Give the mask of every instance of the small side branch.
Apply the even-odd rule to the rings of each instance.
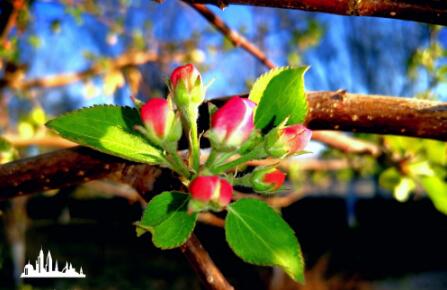
[[[220,18],[216,15],[204,5],[200,4],[195,4],[189,3],[192,7],[206,19],[219,31],[237,47],[241,47],[254,56],[265,65],[270,68],[274,68],[275,64],[269,59],[267,57],[264,52],[236,31],[232,29]]]

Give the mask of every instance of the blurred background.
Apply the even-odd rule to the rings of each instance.
[[[201,71],[206,82],[214,81],[208,92],[208,99],[247,92],[257,77],[269,68],[240,47],[236,47],[190,6],[180,1],[167,0],[160,4],[153,1],[131,0],[3,0],[0,6],[0,164],[74,145],[45,130],[44,122],[65,112],[96,104],[132,105],[131,94],[142,100],[167,95],[166,81],[173,68],[184,63],[194,63]],[[391,158],[346,154],[314,142],[309,149],[315,153],[287,162],[284,168],[290,174],[287,189],[281,194],[276,205],[296,232],[307,262],[306,285],[296,285],[277,269],[251,266],[236,258],[225,243],[223,230],[207,224],[199,224],[197,234],[212,257],[236,289],[447,289],[447,219],[446,144],[439,141],[400,137],[357,134],[354,136],[382,146]],[[180,251],[161,251],[152,246],[149,234],[137,239],[133,223],[140,219],[144,203],[134,189],[110,180],[97,180],[78,186],[0,202],[0,289],[201,289],[199,282]],[[279,9],[242,6],[230,6],[223,11],[211,6],[210,10],[257,46],[277,65],[310,65],[305,78],[306,90],[333,90],[447,101],[447,28],[414,22],[364,17],[348,17]],[[87,279],[19,279],[25,263],[36,258],[41,247],[59,261],[69,260],[77,268],[82,266]]]

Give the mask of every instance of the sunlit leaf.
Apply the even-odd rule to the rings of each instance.
[[[287,124],[298,124],[304,121],[307,114],[307,101],[304,89],[304,74],[308,68],[304,67],[295,68],[284,67],[274,69],[260,77],[253,86],[249,98],[258,104],[255,115],[255,126],[261,130],[270,124],[278,125],[283,121],[288,118]]]
[[[435,207],[441,212],[447,215],[447,183],[438,177],[436,176],[423,176],[418,179],[425,190],[426,190],[428,195],[432,201]]]
[[[241,199],[236,202],[228,205],[228,213],[225,222],[225,231],[227,241],[232,249],[239,257],[245,261],[256,265],[269,266],[279,266],[294,280],[300,282],[304,282],[304,264],[299,243],[293,231],[287,223],[271,208],[264,202],[254,199]]]
[[[399,182],[394,189],[394,196],[397,200],[402,202],[407,201],[409,197],[412,190],[414,190],[416,186],[415,182],[410,178],[408,177],[402,177]]]
[[[106,153],[134,161],[148,163],[159,163],[162,159],[162,155],[160,151],[149,143],[145,138],[134,129],[134,125],[141,125],[140,117],[137,110],[127,107],[103,105],[85,108],[62,115],[48,122],[47,126],[52,129],[65,138],[100,151]]]

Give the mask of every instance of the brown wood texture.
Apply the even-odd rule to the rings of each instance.
[[[343,130],[366,133],[391,134],[442,140],[447,141],[447,103],[381,96],[367,96],[342,92],[309,92],[308,97],[310,110],[306,123],[312,130],[325,129]],[[20,160],[0,166],[0,199],[5,199],[46,190],[65,187],[86,182],[90,180],[116,176],[127,181],[135,187],[154,188],[154,182],[159,183],[158,187],[163,189],[175,179],[169,170],[147,165],[134,163],[83,147],[74,147]],[[315,139],[325,142],[343,151],[353,153],[364,153],[374,155],[379,153],[375,146],[364,142],[351,143],[339,140],[340,136],[331,132],[323,132],[315,131]],[[208,122],[207,109],[201,109],[202,114],[199,123],[202,131],[207,129]],[[179,184],[173,184],[172,188],[178,188]],[[140,178],[143,173],[144,179]]]
[[[193,234],[187,242],[182,246],[181,245],[181,250],[199,277],[206,289],[211,290],[230,290],[235,289],[229,283],[219,270],[211,259],[208,253],[194,234]]]
[[[312,129],[316,130],[327,129],[356,132],[399,135],[415,137],[428,138],[447,141],[447,103],[414,99],[383,96],[352,94],[347,93],[343,91],[337,92],[312,92],[308,93],[309,106],[310,110],[306,123]]]
[[[341,15],[354,16],[367,16],[409,20],[434,24],[447,25],[447,1],[443,0],[183,0],[186,2],[191,3],[212,4],[223,8],[231,4],[269,7],[304,10],[307,11],[322,12]]]

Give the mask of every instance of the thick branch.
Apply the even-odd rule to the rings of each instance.
[[[351,94],[341,91],[337,92],[309,92],[308,96],[310,111],[306,122],[309,127],[316,130],[327,129],[367,133],[387,134],[426,138],[447,141],[447,103],[414,99],[372,95]]]
[[[186,2],[192,3],[213,4],[222,8],[230,4],[235,4],[271,7],[302,10],[352,16],[365,16],[380,17],[409,20],[442,25],[447,25],[447,1],[441,0],[425,0],[423,1],[415,0],[324,0],[183,0]]]
[[[442,140],[447,140],[447,103],[380,96],[368,96],[352,94],[341,92],[312,92],[308,94],[310,112],[306,121],[309,127],[313,129],[327,129],[346,130],[367,133],[392,134]],[[168,170],[162,170],[157,167],[132,163],[81,147],[75,147],[9,163],[0,167],[0,194],[2,199],[9,198],[23,194],[30,193],[82,183],[88,180],[106,177],[113,173],[125,178],[132,179],[135,170],[142,170],[153,176],[145,180],[150,186],[158,175],[157,180],[168,173]],[[345,146],[347,142],[338,143],[338,138],[344,138],[329,132],[315,132],[315,137],[347,152],[355,153],[378,154],[378,148],[366,142],[351,143],[349,147]],[[205,130],[208,123],[207,115],[203,115],[200,121],[201,129]]]
[[[180,188],[181,184],[175,177],[171,171],[154,166],[135,163],[118,158],[84,147],[77,146],[67,149],[60,150],[30,158],[23,159],[0,166],[0,200],[12,198],[17,196],[39,192],[52,189],[64,188],[83,183],[88,181],[107,177],[113,179],[122,181],[132,186],[139,192],[147,195],[151,194],[153,189],[162,190],[170,190],[176,188]]]

